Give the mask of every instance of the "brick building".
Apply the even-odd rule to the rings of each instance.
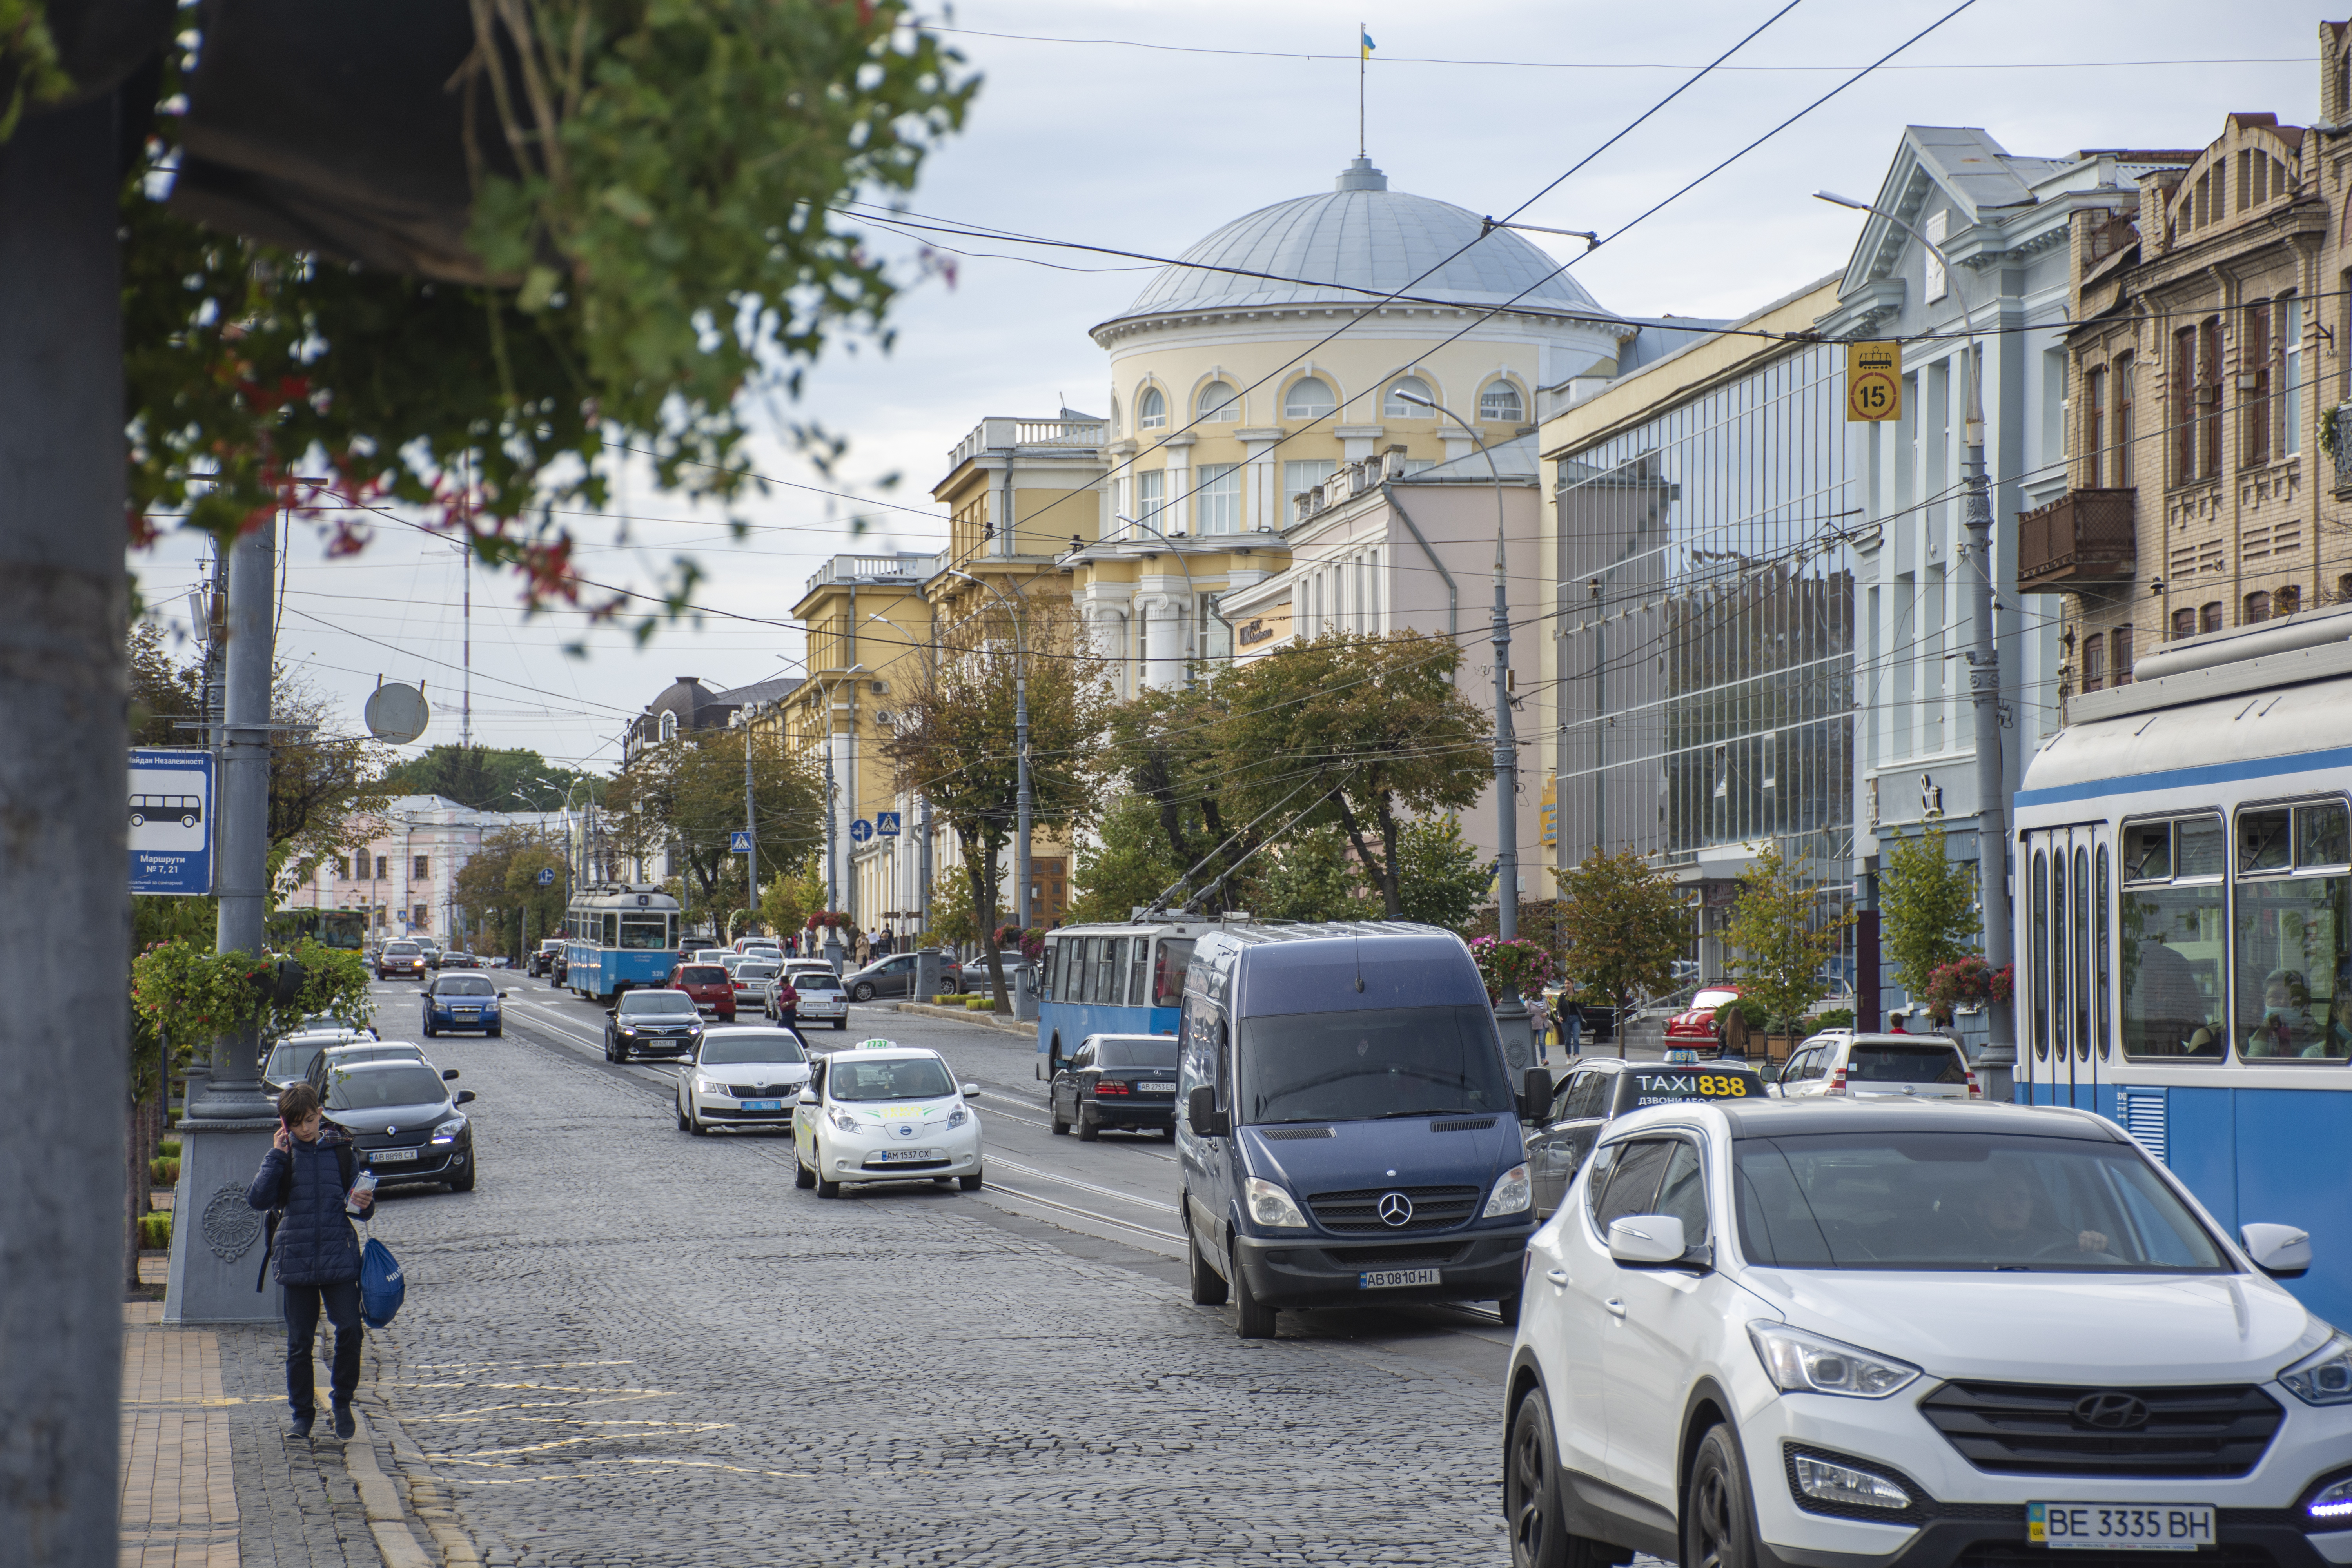
[[[2352,482],[2340,482],[2321,435],[2345,396],[2352,246],[2340,234],[2352,138],[2334,125],[2284,126],[2273,113],[2231,113],[2217,139],[2181,164],[2140,174],[2137,201],[2073,217],[2065,495],[2020,516],[2019,581],[2022,593],[2063,595],[2062,697],[2130,682],[2136,662],[2165,643],[2265,622],[2352,598],[2352,541],[2345,534]],[[2350,115],[2347,23],[2321,25],[2320,99],[2336,122]]]

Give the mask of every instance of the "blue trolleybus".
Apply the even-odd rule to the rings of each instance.
[[[2032,759],[2016,798],[2017,1099],[2093,1110],[2116,1121],[2177,1173],[2226,1227],[2267,1221],[2307,1229],[2315,1256],[2310,1273],[2288,1285],[2315,1312],[2341,1325],[2352,1318],[2352,605],[2178,642],[2139,662],[2134,684],[2073,699],[2067,725]]]
[[[1137,922],[1063,927],[1046,935],[1041,984],[1037,1077],[1051,1081],[1055,1061],[1071,1056],[1086,1037],[1102,1033],[1176,1034],[1186,975],[1197,938],[1219,926],[1217,921],[1171,918]]]
[[[679,907],[677,898],[657,889],[622,884],[583,889],[574,896],[566,913],[566,987],[583,997],[604,1000],[632,988],[660,985],[678,962]]]

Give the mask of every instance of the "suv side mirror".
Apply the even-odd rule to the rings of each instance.
[[[1221,1138],[1229,1137],[1232,1130],[1230,1114],[1216,1109],[1214,1086],[1203,1085],[1193,1088],[1187,1099],[1187,1121],[1196,1137]]]
[[[1528,1121],[1539,1121],[1547,1115],[1553,1090],[1552,1079],[1547,1068],[1539,1067],[1527,1068],[1524,1078],[1518,1113],[1521,1120]]]
[[[1636,1266],[1668,1265],[1681,1260],[1686,1249],[1683,1222],[1678,1216],[1661,1215],[1622,1216],[1612,1222],[1607,1232],[1611,1258],[1620,1263]]]
[[[2274,1278],[2299,1278],[2308,1270],[2314,1259],[2308,1232],[2300,1228],[2278,1224],[2249,1223],[2241,1228],[2242,1245],[2259,1269]]]

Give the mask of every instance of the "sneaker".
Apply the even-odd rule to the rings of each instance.
[[[310,1436],[315,1419],[315,1411],[307,1411],[291,1415],[290,1431],[294,1437],[306,1439]]]
[[[355,1423],[350,1405],[346,1404],[336,1404],[331,1406],[331,1420],[334,1436],[340,1439],[350,1439],[354,1436]]]

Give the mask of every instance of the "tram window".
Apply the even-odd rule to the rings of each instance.
[[[1097,939],[1100,944],[1094,973],[1093,1001],[1104,1004],[1114,1004],[1118,1001],[1117,987],[1124,973],[1124,951],[1127,939],[1121,938]]]
[[[2347,807],[2339,802],[2295,808],[2295,860],[2298,867],[2345,865],[2352,861],[2352,818],[2347,818]]]
[[[669,945],[667,942],[668,917],[665,915],[644,915],[634,914],[620,917],[619,946],[625,949],[646,951],[662,949]]]
[[[1181,1005],[1189,966],[1195,944],[1191,939],[1163,939],[1159,945],[1153,981],[1153,1006],[1174,1007]]]
[[[2095,1031],[2100,1057],[2104,1058],[2112,1053],[2113,1039],[2110,1018],[2110,963],[2112,887],[2109,847],[2101,843],[2095,856],[2095,916],[2094,938],[2095,965]]]
[[[1138,936],[1132,940],[1129,980],[1127,989],[1126,1005],[1132,1006],[1145,1006],[1148,1002],[1147,987],[1149,983],[1147,958],[1149,945],[1147,937]]]
[[[2291,846],[2289,833],[2291,812],[2284,808],[2256,811],[2241,811],[2238,816],[2239,874],[2287,869],[2291,866]]]
[[[2347,809],[2338,802],[2240,813],[2241,879],[2236,893],[2233,963],[2237,979],[2236,1031],[2240,1052],[2246,1058],[2287,1058],[2343,1061],[2352,1057],[2352,875],[2311,875],[2311,868],[2344,865]],[[2294,875],[2284,851],[2292,812]]]
[[[600,944],[607,948],[617,948],[619,943],[617,913],[607,913],[603,916],[601,922],[602,928]]]
[[[2030,959],[2034,988],[2034,1047],[2037,1057],[2046,1058],[2049,1053],[2050,1035],[2047,950],[2048,904],[2046,853],[2036,851],[2032,868],[2033,939]]]
[[[2219,816],[2200,816],[2126,826],[2124,841],[2125,887],[2117,901],[2121,1004],[2118,1034],[2126,1058],[2218,1062],[2225,1053],[2223,981],[2226,938],[2225,838]]]
[[[2050,932],[2044,961],[2050,976],[2052,1036],[2054,1053],[2062,1059],[2070,1048],[2068,982],[2069,974],[2066,949],[2066,934],[2068,930],[2066,852],[2062,844],[2052,856]]]
[[[2090,963],[2089,857],[2087,847],[2077,847],[2074,853],[2074,879],[2073,911],[2074,970],[2074,1044],[2078,1058],[2087,1059],[2090,1053]]]

